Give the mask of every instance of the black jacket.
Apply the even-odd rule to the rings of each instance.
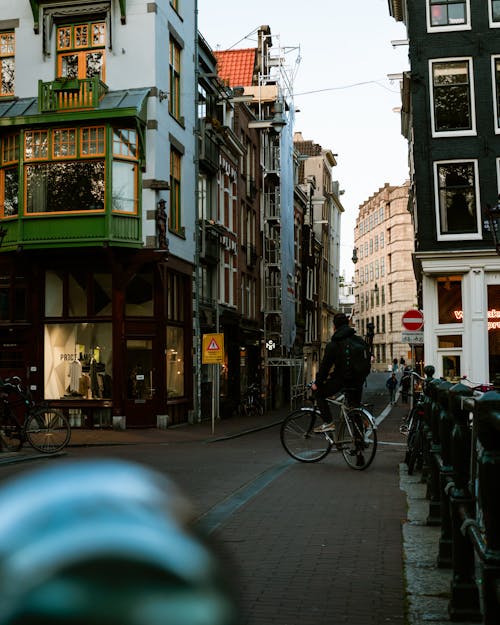
[[[316,384],[322,384],[330,377],[335,377],[335,374],[331,375],[330,374],[332,367],[337,365],[344,356],[344,352],[339,345],[339,341],[343,340],[355,334],[355,329],[348,325],[342,325],[339,329],[335,331],[330,341],[325,348],[325,352],[316,377]]]

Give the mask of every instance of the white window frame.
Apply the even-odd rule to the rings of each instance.
[[[457,136],[477,136],[476,123],[475,98],[473,61],[472,57],[446,57],[444,58],[434,58],[429,60],[429,87],[430,101],[431,123],[431,132],[433,138]],[[458,62],[464,62],[465,60],[468,64],[469,68],[470,104],[471,116],[471,129],[465,130],[451,130],[439,131],[435,129],[434,100],[433,65],[437,63]]]
[[[433,162],[434,192],[434,201],[436,225],[436,235],[437,241],[482,240],[481,221],[481,205],[479,185],[479,178],[478,163],[477,159],[448,159]],[[476,232],[468,233],[455,233],[445,234],[441,233],[440,222],[439,182],[438,179],[438,165],[451,164],[454,163],[473,163],[474,169],[474,182],[476,202]]]
[[[494,119],[495,133],[500,135],[500,126],[499,119],[500,111],[498,106],[497,97],[497,88],[496,79],[495,64],[497,60],[500,62],[500,55],[493,55],[491,58],[492,85],[492,96],[494,107]],[[498,23],[499,27],[500,27],[500,22]],[[500,82],[499,85],[500,88]]]
[[[467,30],[471,30],[470,4],[470,0],[465,0],[466,10],[466,19],[464,24],[457,24],[438,26],[431,26],[431,21],[430,0],[426,0],[426,9],[427,31],[428,33],[456,31]]]
[[[492,8],[492,0],[488,0],[488,6],[489,24],[490,28],[500,28],[500,21],[497,22],[493,21]]]

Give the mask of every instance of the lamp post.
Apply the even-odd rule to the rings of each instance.
[[[490,229],[497,254],[500,254],[500,195],[499,195],[497,203],[494,207],[488,205],[486,211]]]

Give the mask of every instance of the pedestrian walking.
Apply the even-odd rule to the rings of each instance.
[[[405,359],[402,357],[401,356],[399,363],[399,367],[401,372],[403,372],[405,367]]]
[[[397,373],[399,369],[398,362],[397,358],[394,358],[392,365],[391,370],[393,373]]]
[[[398,381],[395,373],[392,373],[390,378],[387,379],[386,384],[386,388],[388,389],[390,398],[390,402],[391,404],[395,404],[396,392],[398,384]],[[396,363],[397,365],[397,360]]]

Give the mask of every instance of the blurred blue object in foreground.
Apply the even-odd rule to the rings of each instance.
[[[0,491],[0,625],[173,625],[236,625],[237,609],[223,575],[223,566],[213,548],[192,529],[193,514],[190,505],[167,478],[140,465],[115,460],[98,460],[85,462],[62,463],[10,480]]]

